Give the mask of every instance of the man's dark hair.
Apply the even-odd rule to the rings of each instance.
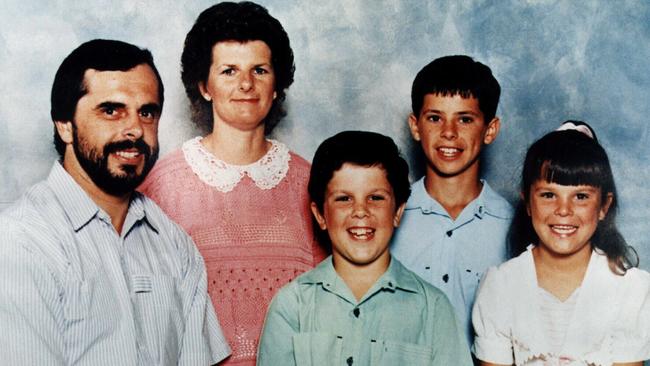
[[[495,117],[500,95],[500,88],[499,84],[492,74],[490,68],[480,62],[474,61],[471,57],[463,55],[455,55],[442,57],[434,60],[419,71],[413,83],[411,92],[412,108],[413,113],[416,117],[420,114],[424,101],[424,97],[428,94],[438,94],[444,96],[450,96],[459,95],[464,98],[475,97],[478,101],[479,107],[483,114],[485,123],[488,123]]]
[[[158,81],[158,96],[161,107],[164,101],[164,88],[162,80],[154,64],[152,55],[149,51],[125,42],[113,40],[95,39],[82,44],[66,57],[58,69],[54,79],[51,95],[51,117],[53,121],[73,121],[78,101],[88,92],[84,79],[85,72],[90,69],[101,71],[127,71],[141,64],[149,65],[154,72]],[[61,139],[55,127],[54,130],[54,146],[62,159],[65,151],[65,144]]]
[[[281,24],[277,19],[271,16],[265,8],[252,2],[239,2],[223,2],[215,5],[205,10],[200,14],[192,28],[186,36],[184,48],[181,56],[182,78],[186,92],[191,104],[193,122],[205,132],[210,132],[213,126],[212,106],[210,102],[204,100],[199,89],[199,83],[207,81],[212,60],[212,49],[216,43],[224,41],[234,41],[243,42],[261,40],[271,49],[271,60],[275,75],[275,87],[276,97],[268,114],[265,119],[265,133],[270,133],[280,120],[286,114],[282,106],[286,96],[286,91],[293,82],[295,68],[293,55],[288,36]]]

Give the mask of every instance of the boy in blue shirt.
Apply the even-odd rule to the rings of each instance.
[[[391,256],[388,247],[394,228],[398,226],[409,194],[408,167],[391,138],[375,133],[348,130],[325,140],[318,149],[313,160],[308,188],[312,202],[311,208],[320,229],[328,234],[333,254],[312,270],[298,277],[279,291],[271,303],[266,319],[258,351],[258,366],[273,365],[410,365],[472,365],[469,350],[450,303],[444,294],[407,269]]]
[[[507,260],[506,237],[512,213],[512,206],[479,177],[481,152],[484,146],[492,143],[498,135],[500,123],[496,113],[500,92],[500,86],[488,67],[467,56],[446,56],[432,61],[417,74],[412,87],[412,112],[408,120],[412,137],[420,143],[427,160],[425,176],[411,185],[412,195],[406,204],[401,227],[396,233],[391,244],[392,253],[408,268],[444,292],[453,305],[469,344],[472,344],[471,311],[479,281],[486,269]]]

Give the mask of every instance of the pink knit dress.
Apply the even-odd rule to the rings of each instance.
[[[192,237],[205,260],[208,278],[208,290],[224,332],[233,352],[223,365],[255,365],[257,346],[268,304],[277,290],[300,274],[312,268],[324,258],[325,254],[314,238],[307,189],[309,163],[286,148],[283,144],[271,140],[272,146],[268,153],[257,162],[247,166],[232,166],[214,157],[200,143],[200,137],[185,142],[181,149],[175,150],[158,162],[139,189],[158,203],[160,207]]]

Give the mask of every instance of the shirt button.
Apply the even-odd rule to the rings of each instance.
[[[360,314],[360,310],[359,308],[355,308],[353,311],[354,316],[357,318],[358,318]]]
[[[349,366],[353,365],[353,358],[351,355],[346,361],[347,365]]]

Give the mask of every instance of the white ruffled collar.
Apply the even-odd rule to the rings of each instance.
[[[271,146],[267,153],[256,162],[246,165],[235,165],[229,164],[217,158],[200,143],[202,137],[198,136],[185,142],[182,146],[184,157],[194,173],[205,183],[224,193],[232,191],[245,175],[251,178],[257,187],[261,189],[271,189],[278,185],[287,174],[291,157],[288,148],[283,144],[275,140],[269,139]]]

